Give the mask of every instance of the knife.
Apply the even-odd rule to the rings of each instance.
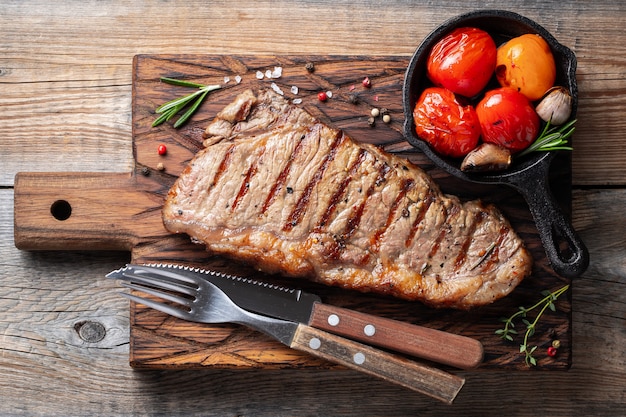
[[[431,361],[464,369],[476,368],[482,361],[484,353],[482,343],[475,339],[455,334],[326,304],[316,295],[299,290],[276,286],[265,282],[177,264],[150,264],[148,265],[130,265],[126,267],[138,274],[165,276],[169,274],[173,277],[177,274],[192,276],[198,274],[221,289],[241,308],[267,316],[304,324],[355,340]]]
[[[188,276],[169,272],[165,275],[150,275],[139,273],[141,269],[127,266],[107,274],[107,278],[123,280],[123,285],[134,292],[120,294],[133,301],[183,320],[209,324],[226,323],[235,323],[247,326],[270,336],[293,349],[324,359],[424,394],[451,404],[464,384],[464,378],[424,364],[333,334],[303,324],[262,315],[241,308],[221,289],[200,275]]]

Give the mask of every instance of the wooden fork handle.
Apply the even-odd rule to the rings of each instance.
[[[297,328],[290,347],[347,367],[424,394],[449,404],[453,401],[463,385],[465,379],[432,367],[409,360],[371,347],[315,328],[300,324]]]

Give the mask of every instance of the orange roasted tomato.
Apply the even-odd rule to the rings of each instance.
[[[453,92],[441,87],[431,87],[424,90],[414,108],[413,115],[417,135],[431,145],[435,151],[445,156],[462,157],[477,146],[480,135],[480,125],[474,108],[468,104],[462,104],[457,98]]]
[[[427,76],[435,85],[444,87],[457,94],[467,97],[473,97],[483,90],[493,75],[496,64],[496,46],[494,41],[488,33],[477,28],[469,28],[458,28],[451,32],[434,45],[429,54],[427,62]]]
[[[534,34],[525,34],[510,40],[497,49],[496,76],[501,86],[515,88],[532,101],[538,100],[555,83],[556,69],[554,58],[550,48],[546,41],[541,36]]]
[[[476,111],[480,124],[483,142],[493,143],[507,148],[513,152],[521,151],[533,143],[539,132],[540,126],[539,118],[529,100],[523,94],[512,88],[504,87],[488,91],[476,107]]]

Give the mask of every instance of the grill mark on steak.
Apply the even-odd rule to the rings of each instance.
[[[378,173],[375,181],[370,186],[366,192],[363,199],[357,207],[354,207],[342,234],[341,239],[346,242],[357,230],[360,224],[366,204],[377,188],[385,182],[385,176],[389,173],[390,169],[389,165],[385,163],[378,165]]]
[[[257,270],[296,277],[308,277],[324,284],[391,295],[440,307],[468,308],[490,303],[512,291],[531,271],[532,258],[507,221],[494,206],[475,201],[462,202],[454,196],[445,195],[425,172],[404,159],[383,152],[373,145],[356,143],[338,130],[324,125],[303,110],[268,89],[256,95],[251,92],[241,95],[206,128],[204,148],[192,160],[169,191],[163,209],[163,224],[172,233],[188,233],[194,242],[203,243],[212,255],[223,255],[252,264]]]
[[[461,246],[461,249],[456,258],[454,262],[454,271],[458,272],[466,261],[467,259],[467,252],[472,242],[473,236],[477,228],[483,221],[486,217],[484,213],[480,212],[473,220],[469,227],[464,241]]]
[[[313,231],[318,233],[322,232],[336,211],[338,203],[342,200],[348,186],[353,179],[366,156],[368,152],[364,149],[360,149],[358,155],[349,168],[346,176],[335,190],[330,199],[326,209]]]
[[[310,203],[309,199],[314,188],[321,181],[324,174],[330,163],[334,158],[339,148],[345,141],[344,133],[340,131],[335,134],[334,140],[328,152],[324,158],[321,164],[311,179],[307,184],[302,193],[295,206],[289,215],[282,229],[285,233],[291,231],[294,227],[300,223]]]
[[[412,225],[408,236],[405,241],[405,245],[407,248],[411,247],[416,236],[418,230],[423,221],[425,216],[431,205],[435,201],[435,197],[430,192],[422,201],[422,203],[419,207],[418,212],[414,221]]]
[[[375,231],[371,240],[371,250],[374,252],[378,252],[380,248],[380,240],[396,218],[397,212],[402,202],[405,198],[408,192],[416,185],[414,180],[404,178],[402,182],[400,190],[391,206],[384,226]]]
[[[265,214],[268,209],[273,202],[276,198],[278,192],[284,187],[287,178],[291,170],[293,162],[303,148],[303,144],[307,134],[302,134],[299,139],[298,143],[295,148],[293,152],[289,154],[289,157],[286,164],[276,179],[267,195],[267,196],[261,210],[261,214]]]
[[[496,264],[499,259],[499,253],[502,242],[510,230],[505,224],[499,230],[498,238],[491,252],[486,259],[482,260],[483,269],[490,269]]]
[[[243,181],[235,198],[231,206],[231,212],[234,212],[239,204],[239,203],[248,192],[250,187],[250,182],[253,176],[257,173],[259,164],[262,164],[263,156],[265,151],[265,147],[261,147],[259,155],[253,160],[249,168],[244,176]]]
[[[441,242],[446,236],[449,231],[449,223],[444,223],[439,232],[428,254],[428,259],[432,259],[436,255],[439,250]],[[446,207],[442,205],[442,210],[444,214],[444,217],[449,219],[452,216],[448,214]]]
[[[226,151],[222,160],[214,176],[213,180],[210,185],[211,188],[216,185],[230,164],[231,159],[235,149],[235,144],[232,144]]]

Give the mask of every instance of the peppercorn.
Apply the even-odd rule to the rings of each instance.
[[[371,86],[371,79],[370,81],[369,77],[365,77],[362,82],[363,87],[368,88],[372,87]]]
[[[379,116],[380,114],[380,113],[379,109],[375,108],[374,107],[371,111],[371,116],[374,117],[374,118]]]
[[[323,102],[327,101],[328,97],[327,93],[323,91],[322,91],[317,94],[318,100]]]
[[[315,67],[313,62],[307,62],[305,66],[305,68],[309,73],[313,73],[315,71]]]
[[[358,94],[353,94],[355,93],[348,95],[348,102],[351,104],[357,104],[359,103],[359,99]]]
[[[165,155],[167,153],[167,149],[165,145],[164,144],[160,144],[157,149],[158,154],[161,155]]]
[[[555,347],[553,348],[558,349],[560,346],[561,345],[560,340],[553,340],[552,343],[552,347]]]
[[[166,170],[165,169],[164,164],[160,162],[157,165],[157,170],[162,171]]]
[[[556,348],[553,346],[549,346],[547,349],[547,355],[551,357],[552,357],[556,356],[557,352],[557,348]]]
[[[150,169],[147,167],[143,167],[141,170],[142,175],[147,176],[151,175],[150,174]]]
[[[384,123],[386,123],[387,124],[391,122],[391,116],[388,114],[384,114],[382,119]]]
[[[558,335],[556,329],[552,328],[550,328],[548,332],[549,334],[551,339],[556,339]]]
[[[373,117],[369,117],[368,120],[368,124],[370,127],[374,127],[375,125],[375,118]]]

